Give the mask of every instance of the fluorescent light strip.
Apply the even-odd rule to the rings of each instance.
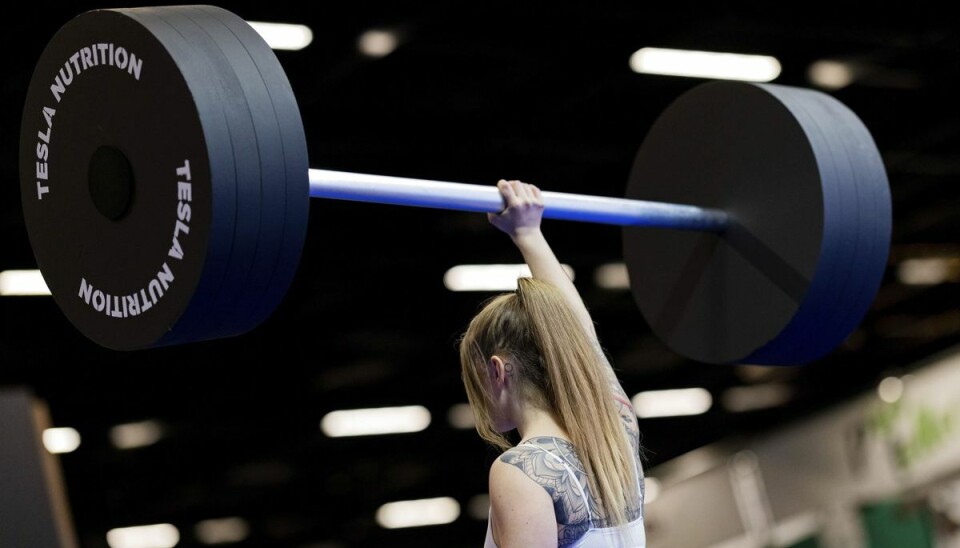
[[[724,408],[731,412],[745,412],[775,407],[787,403],[793,396],[793,389],[785,384],[773,383],[751,386],[742,386],[732,387],[723,392],[721,399]]]
[[[906,259],[900,262],[897,268],[897,276],[900,283],[907,285],[935,285],[946,282],[952,282],[960,280],[960,257],[927,257]]]
[[[712,397],[709,391],[702,388],[689,388],[654,391],[647,391],[636,394],[632,400],[638,418],[649,418],[675,416],[685,416],[702,414],[709,410],[712,405]]]
[[[387,56],[395,50],[399,41],[397,35],[393,32],[381,30],[368,30],[361,35],[358,39],[357,44],[358,49],[363,55],[374,58],[379,58]]]
[[[65,427],[59,428],[49,428],[44,430],[42,434],[42,440],[45,447],[51,454],[60,454],[73,452],[78,448],[81,442],[81,438],[79,432],[73,428]]]
[[[8,270],[0,272],[0,296],[48,296],[51,294],[39,270]]]
[[[769,56],[687,50],[680,50],[645,47],[635,52],[631,57],[629,63],[632,70],[639,73],[714,79],[737,80],[760,82],[769,82],[778,77],[781,71],[781,65],[776,58]]]
[[[156,524],[142,526],[119,528],[108,531],[106,536],[108,545],[112,548],[172,548],[178,544],[180,539],[179,531],[172,524]]]
[[[250,528],[248,522],[242,518],[236,517],[216,519],[210,519],[202,521],[196,524],[194,530],[195,536],[201,543],[209,545],[222,544],[240,542],[244,540],[249,536]]]
[[[597,286],[606,289],[629,289],[629,277],[627,268],[624,263],[609,263],[598,266],[594,273],[594,280]]]
[[[854,71],[849,64],[837,61],[827,60],[819,60],[810,65],[807,75],[809,80],[816,85],[825,89],[832,90],[836,90],[841,89],[849,85],[853,82],[855,75]]]
[[[475,416],[471,407],[468,403],[458,403],[450,407],[447,416],[448,422],[453,428],[460,429],[471,429],[476,427]]]
[[[489,264],[485,265],[460,265],[450,268],[444,275],[443,281],[446,288],[452,291],[511,291],[517,289],[517,279],[521,277],[532,277],[532,273],[526,264]],[[572,281],[574,278],[574,271],[569,265],[563,264],[563,268]]]
[[[112,427],[109,434],[112,444],[119,449],[130,449],[148,446],[157,443],[162,437],[163,433],[161,424],[156,421],[149,420],[140,422],[123,424]]]
[[[459,503],[455,499],[448,497],[393,502],[385,504],[376,511],[376,521],[381,527],[389,529],[436,525],[451,523],[459,517],[460,511]]]
[[[273,50],[300,50],[308,46],[313,40],[313,34],[311,29],[305,25],[251,21],[247,22],[267,43]]]
[[[321,430],[329,437],[340,437],[418,432],[427,428],[431,421],[431,414],[424,406],[413,406],[344,410],[333,411],[324,416],[321,421]]]

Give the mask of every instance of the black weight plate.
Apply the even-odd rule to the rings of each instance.
[[[873,165],[875,146],[858,155],[851,141],[839,136],[846,118],[831,127],[820,112],[797,114],[787,104],[825,104],[820,94],[776,86],[718,82],[698,86],[675,101],[655,123],[638,155],[628,187],[628,197],[726,209],[736,221],[725,235],[629,228],[624,230],[624,249],[634,295],[653,331],[678,353],[706,363],[758,362],[770,364],[804,363],[827,353],[853,329],[872,299],[871,287],[884,270],[878,259],[885,259],[884,228],[889,235],[889,215],[884,219],[882,206],[886,182],[882,167]]]
[[[269,290],[273,275],[281,258],[284,236],[288,229],[286,221],[286,168],[280,124],[266,84],[258,67],[241,41],[222,21],[222,13],[219,18],[196,6],[169,7],[182,13],[204,29],[215,40],[235,73],[247,100],[256,133],[260,156],[261,180],[260,236],[256,252],[256,260],[244,288],[244,302],[251,302],[246,312],[234,318],[239,328],[246,330],[253,328],[266,318],[276,305],[263,306],[263,297]],[[228,16],[238,19],[234,14]]]
[[[830,96],[816,91],[769,85],[763,87],[780,99],[801,123],[814,146],[826,180],[849,193],[856,207],[836,208],[831,214],[845,229],[832,230],[831,235],[845,234],[847,238],[856,238],[856,250],[844,250],[843,271],[824,292],[824,304],[819,312],[809,311],[810,319],[804,323],[800,314],[778,338],[748,357],[747,361],[768,362],[780,355],[790,355],[797,362],[810,361],[826,354],[842,342],[856,327],[872,304],[881,283],[888,257],[892,224],[891,202],[888,182],[882,159],[868,130],[862,122],[849,108]],[[832,204],[825,200],[825,208]]]
[[[282,180],[285,190],[282,245],[278,256],[277,264],[262,294],[257,314],[253,318],[257,323],[269,315],[281,301],[294,277],[306,236],[309,208],[308,156],[305,136],[299,109],[291,86],[276,56],[263,39],[243,19],[228,11],[212,6],[203,5],[196,8],[211,15],[230,30],[241,42],[260,72],[273,106],[279,125],[284,161],[284,176]]]
[[[51,40],[37,64],[26,98],[21,133],[20,169],[25,220],[37,261],[58,305],[81,332],[101,345],[117,349],[133,349],[159,345],[167,337],[180,335],[180,320],[195,308],[195,297],[204,295],[229,251],[222,246],[224,234],[233,234],[232,185],[218,182],[231,175],[234,162],[223,115],[213,109],[219,97],[200,83],[204,75],[184,71],[181,62],[186,52],[164,41],[122,13],[104,10],[85,13],[68,22]],[[101,146],[119,150],[129,162],[134,181],[131,201],[122,217],[112,220],[99,212],[91,198],[88,177],[91,159]],[[189,202],[178,197],[178,169],[189,161],[191,174]],[[173,249],[178,219],[182,224],[176,236],[182,258]],[[126,54],[126,70],[119,67],[121,46]],[[49,175],[38,185],[38,167]],[[43,108],[56,110],[47,123]],[[186,205],[192,209],[188,223],[185,216]],[[40,185],[48,190],[38,195]]]
[[[190,63],[207,74],[205,85],[210,86],[220,97],[219,109],[223,112],[229,132],[229,146],[233,148],[235,161],[233,182],[237,195],[235,229],[232,239],[230,259],[214,300],[204,305],[205,313],[184,319],[184,325],[194,334],[189,340],[216,338],[242,333],[238,319],[248,314],[255,301],[254,297],[243,292],[246,282],[256,263],[261,224],[260,154],[250,108],[240,83],[228,60],[209,34],[175,7],[123,9],[153,32],[163,35],[174,33],[192,50],[192,55],[183,63]],[[171,340],[170,343],[189,342]]]

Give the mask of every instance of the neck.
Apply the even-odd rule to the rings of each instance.
[[[517,410],[516,416],[516,423],[518,432],[523,440],[540,436],[551,436],[563,438],[569,440],[571,436],[560,426],[553,413],[537,408],[527,407]]]

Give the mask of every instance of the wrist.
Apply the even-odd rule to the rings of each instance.
[[[527,227],[516,230],[511,236],[511,237],[516,246],[522,248],[526,246],[538,243],[544,240],[543,235],[539,227]]]

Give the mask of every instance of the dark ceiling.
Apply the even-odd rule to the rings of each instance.
[[[675,98],[701,80],[635,74],[628,69],[629,54],[645,45],[776,55],[785,69],[776,83],[806,87],[809,64],[825,58],[857,62],[864,72],[850,86],[830,93],[856,111],[874,135],[889,173],[895,211],[891,261],[875,304],[855,334],[829,356],[807,366],[780,368],[710,366],[682,359],[653,338],[627,290],[599,289],[591,279],[597,265],[620,261],[621,236],[618,228],[547,221],[543,228],[561,259],[576,269],[577,281],[628,394],[648,389],[703,386],[719,401],[729,387],[776,381],[793,387],[790,403],[762,411],[734,413],[717,404],[705,416],[640,420],[650,467],[710,442],[765,432],[872,388],[880,379],[960,341],[960,285],[907,286],[895,276],[900,260],[928,254],[957,256],[960,219],[960,33],[954,17],[923,10],[857,10],[847,17],[802,6],[766,10],[683,4],[657,10],[644,3],[360,2],[336,4],[223,3],[245,19],[304,23],[312,27],[316,40],[303,51],[278,53],[301,103],[313,167],[477,183],[516,177],[555,191],[621,196],[636,151],[653,119]],[[486,492],[487,467],[494,455],[471,430],[455,430],[445,422],[449,406],[464,401],[455,342],[486,293],[449,293],[440,280],[456,264],[518,262],[520,254],[481,215],[313,200],[307,245],[293,286],[275,314],[255,331],[233,339],[125,354],[101,349],[77,333],[49,298],[0,298],[0,385],[27,385],[49,404],[55,425],[75,427],[84,438],[80,449],[61,458],[76,527],[83,547],[106,547],[105,532],[112,527],[169,521],[181,528],[181,546],[198,546],[189,531],[199,520],[239,515],[250,523],[250,538],[237,546],[477,546],[486,524],[465,514],[451,525],[394,531],[379,529],[373,514],[386,501],[451,495],[465,506],[472,496]],[[2,147],[5,185],[0,188],[0,270],[35,267],[22,219],[16,169],[20,112],[33,66],[47,40],[72,16],[98,5],[35,4],[27,6],[23,25],[3,34]],[[429,429],[417,434],[330,439],[317,428],[321,417],[330,410],[423,403],[435,417]],[[148,419],[162,421],[167,435],[156,445],[127,452],[112,448],[107,433],[115,424]],[[354,47],[359,34],[371,28],[394,29],[403,36],[399,49],[383,59],[363,58]]]

